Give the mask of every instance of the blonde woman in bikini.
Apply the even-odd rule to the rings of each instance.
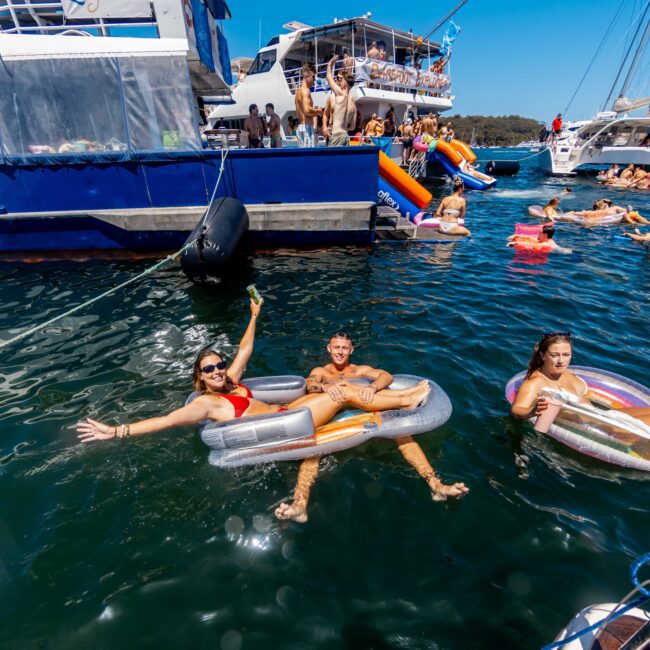
[[[472,233],[466,228],[458,224],[459,219],[464,219],[466,211],[466,201],[463,196],[464,188],[464,183],[460,178],[456,177],[453,184],[453,191],[452,195],[444,198],[438,207],[435,214],[440,220],[439,229],[441,233],[460,236],[468,236]]]

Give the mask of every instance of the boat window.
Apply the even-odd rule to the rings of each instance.
[[[131,57],[94,57],[4,60],[0,70],[0,144],[4,157],[20,161],[36,155],[47,165],[80,160],[128,160],[134,152],[163,152],[182,151],[201,152],[201,143],[195,121],[195,111],[186,60],[183,56],[144,56]]]
[[[120,83],[116,60],[112,58],[66,59],[52,57],[48,59],[4,60],[0,70],[0,138],[5,156],[26,155],[57,156],[61,154],[79,154],[87,152],[118,151],[127,149],[127,139],[121,100]]]
[[[201,145],[194,125],[194,110],[185,58],[177,57],[130,57],[122,61],[120,66],[124,92],[124,98],[132,149],[139,151],[193,149],[200,149]]]
[[[268,47],[279,44],[279,36],[274,36],[276,37],[271,38],[269,42],[267,43],[267,47]]]
[[[248,72],[248,76],[255,74],[268,72],[276,62],[277,50],[272,50],[259,52],[252,64]]]

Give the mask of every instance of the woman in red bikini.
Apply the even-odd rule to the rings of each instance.
[[[166,415],[119,426],[110,426],[89,418],[77,424],[78,438],[83,442],[149,434],[168,429],[198,424],[207,419],[217,422],[225,422],[245,416],[252,416],[305,407],[311,410],[315,428],[325,424],[344,406],[351,406],[365,410],[380,411],[399,408],[415,408],[425,397],[429,389],[425,381],[410,389],[380,391],[375,394],[371,406],[363,402],[358,394],[359,388],[349,385],[345,403],[334,402],[327,393],[308,394],[292,402],[286,408],[267,404],[253,398],[248,388],[238,383],[253,352],[256,322],[262,306],[251,300],[251,319],[242,339],[235,359],[229,368],[226,363],[218,353],[208,348],[201,350],[194,364],[193,379],[194,389],[202,394],[189,404]]]

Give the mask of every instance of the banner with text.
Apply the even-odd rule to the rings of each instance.
[[[415,90],[421,90],[439,93],[447,91],[450,87],[451,81],[449,76],[398,65],[388,62],[365,58],[356,58],[356,78],[377,84],[393,86]]]
[[[149,0],[62,0],[62,4],[65,17],[71,19],[96,18],[148,18],[152,17],[152,12],[151,5]]]

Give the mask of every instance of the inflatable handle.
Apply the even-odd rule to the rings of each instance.
[[[647,597],[650,597],[650,590],[642,585],[639,581],[638,577],[638,573],[641,567],[650,562],[650,553],[646,553],[634,562],[631,567],[630,572],[631,578],[633,583],[642,594]]]

